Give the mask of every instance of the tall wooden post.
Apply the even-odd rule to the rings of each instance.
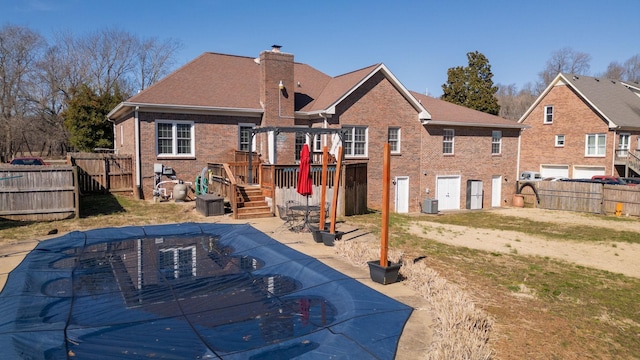
[[[388,267],[388,239],[389,215],[390,179],[390,150],[389,143],[384,143],[383,168],[383,175],[382,182],[383,180],[382,203],[382,223],[381,238],[380,261],[380,266],[384,267]]]
[[[337,207],[338,199],[340,184],[342,158],[343,150],[342,145],[338,149],[338,153],[335,173],[334,182],[334,189],[331,210],[331,220],[330,233],[335,235],[335,231],[337,212]]]
[[[321,185],[320,209],[319,230],[324,231],[325,224],[326,200],[327,174],[328,162],[328,147],[324,145],[323,150],[322,162]]]

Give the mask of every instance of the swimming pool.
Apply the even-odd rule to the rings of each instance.
[[[194,359],[353,358],[394,359],[399,337],[412,309],[309,257],[282,244],[249,225],[188,223],[101,229],[72,233],[40,243],[10,274],[0,297],[0,345],[6,358],[118,359],[123,358]]]

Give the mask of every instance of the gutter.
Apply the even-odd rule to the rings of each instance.
[[[221,107],[199,106],[189,106],[174,104],[154,104],[144,103],[122,102],[106,115],[109,118],[115,118],[127,111],[127,108],[134,108],[141,111],[158,112],[185,112],[185,111],[193,113],[214,113],[222,115],[228,114],[231,115],[243,115],[253,117],[261,117],[264,111],[262,109],[240,108]]]
[[[496,128],[500,128],[523,129],[530,128],[531,126],[519,124],[520,123],[508,124],[499,124],[477,123],[472,123],[456,121],[447,121],[421,120],[422,125],[433,125],[452,126],[473,127]]]

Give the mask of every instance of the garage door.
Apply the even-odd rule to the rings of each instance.
[[[438,210],[449,210],[460,209],[460,192],[461,180],[460,176],[444,176],[440,177],[437,177],[437,190]]]
[[[569,177],[569,165],[541,165],[540,170],[541,176],[542,178],[551,177]]]
[[[605,168],[600,166],[574,166],[573,174],[573,178],[590,178],[595,175],[605,175]]]

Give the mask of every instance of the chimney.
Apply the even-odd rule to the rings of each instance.
[[[261,126],[264,127],[268,126],[291,127],[295,124],[294,118],[295,104],[294,100],[295,96],[294,67],[294,56],[280,51],[281,45],[273,45],[271,51],[266,50],[261,52],[259,61],[261,74],[260,83],[260,100],[264,110]],[[278,162],[294,162],[294,138],[293,134],[289,134],[286,141],[277,143],[277,156]],[[263,138],[261,142],[265,142]]]

